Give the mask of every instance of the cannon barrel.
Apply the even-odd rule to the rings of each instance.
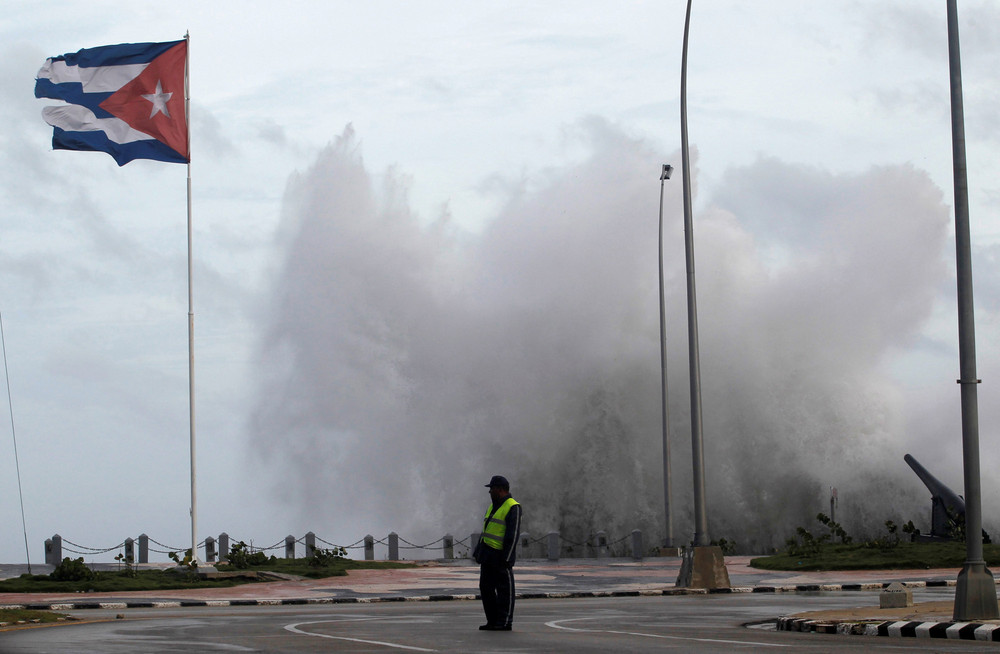
[[[918,476],[931,493],[933,500],[939,500],[947,510],[956,516],[965,514],[964,500],[936,478],[929,472],[910,454],[905,454],[904,460]]]

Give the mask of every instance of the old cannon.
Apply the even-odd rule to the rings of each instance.
[[[904,460],[918,476],[931,493],[932,499],[932,515],[930,539],[952,539],[955,525],[959,523],[964,523],[965,511],[964,499],[942,483],[929,472],[910,454],[905,454]]]

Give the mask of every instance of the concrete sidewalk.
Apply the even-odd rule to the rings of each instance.
[[[51,610],[106,609],[149,607],[293,604],[475,599],[478,592],[478,567],[467,559],[447,561],[415,561],[418,567],[403,569],[375,569],[350,571],[347,576],[315,580],[303,579],[248,584],[227,588],[97,593],[0,594],[0,606]],[[954,586],[959,569],[852,571],[821,572],[765,571],[749,568],[750,557],[736,556],[726,558],[732,589],[714,592],[766,593],[834,591],[860,591],[856,609],[783,616],[778,623],[779,629],[841,633],[867,633],[882,627],[883,635],[921,635],[915,631],[942,633],[964,629],[979,639],[1000,638],[1000,622],[972,627],[951,624],[952,602],[925,603],[898,609],[880,609],[878,591],[895,580],[911,587]],[[681,559],[664,557],[634,561],[630,559],[566,559],[555,562],[537,559],[520,561],[515,569],[517,592],[519,598],[665,595],[707,592],[674,588]],[[894,628],[890,625],[921,625],[925,627]]]

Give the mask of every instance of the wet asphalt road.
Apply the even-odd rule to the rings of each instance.
[[[513,633],[480,632],[477,627],[482,621],[482,608],[478,601],[396,602],[377,604],[77,611],[73,614],[88,621],[0,633],[0,654],[31,653],[118,654],[188,652],[435,652],[734,652],[858,652],[898,650],[948,652],[996,651],[996,643],[791,633],[744,626],[795,611],[857,605],[858,596],[854,593],[743,594],[522,600],[517,604]],[[954,595],[951,588],[934,588],[915,591],[915,601],[946,600]]]

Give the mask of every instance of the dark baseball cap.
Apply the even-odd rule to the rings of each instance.
[[[507,479],[502,476],[497,475],[492,477],[489,483],[484,486],[489,487],[500,487],[504,489],[509,490],[509,483]]]

